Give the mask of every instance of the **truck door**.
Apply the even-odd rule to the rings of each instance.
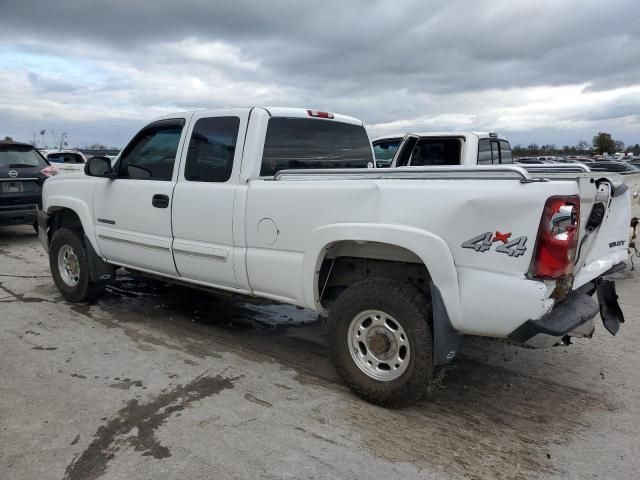
[[[237,279],[235,267],[244,261],[243,232],[234,231],[234,214],[244,140],[250,109],[229,109],[212,112],[197,112],[193,115],[188,132],[188,142],[184,160],[174,192],[172,219],[174,240],[173,251],[176,266],[180,275],[185,278],[227,289],[245,291],[240,286],[247,283]],[[244,213],[240,207],[239,215]]]
[[[125,148],[115,166],[117,179],[98,179],[94,194],[94,220],[98,242],[103,255],[111,262],[153,272],[169,275],[177,275],[171,251],[172,238],[171,225],[171,201],[178,169],[177,158],[184,142],[187,117],[159,120],[142,129]]]

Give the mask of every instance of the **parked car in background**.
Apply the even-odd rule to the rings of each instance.
[[[513,160],[509,141],[495,133],[461,132],[427,132],[417,134],[409,133],[401,137],[397,135],[376,138],[373,143],[377,166],[388,167],[461,166],[486,165],[499,165],[512,164]],[[392,159],[389,163],[389,155],[390,151],[394,151]],[[378,166],[379,155],[384,163]]]
[[[24,224],[37,225],[37,208],[41,203],[41,189],[44,182],[47,178],[57,173],[56,168],[50,165],[48,161],[32,145],[18,142],[0,142],[0,225],[11,225]]]
[[[538,165],[548,163],[550,163],[543,160],[537,158],[527,157],[522,157],[518,158],[515,158],[514,161],[515,164],[534,165]]]
[[[622,174],[622,175],[629,174],[639,173],[640,171],[635,165],[620,161],[615,161],[611,160],[609,161],[595,161],[588,164],[588,166],[591,171],[608,172],[612,172]]]
[[[311,110],[258,107],[185,112],[160,118],[143,128],[127,145],[113,168],[106,157],[89,159],[85,175],[67,175],[45,182],[39,219],[41,241],[48,251],[54,283],[67,301],[83,302],[102,293],[119,266],[200,288],[206,287],[285,302],[327,314],[327,342],[339,374],[359,396],[377,404],[394,407],[412,403],[429,390],[437,370],[456,356],[462,334],[501,338],[527,347],[545,347],[565,343],[570,336],[592,336],[594,318],[600,311],[606,328],[615,335],[623,321],[611,273],[625,267],[630,195],[619,176],[581,171],[540,177],[512,164],[509,143],[493,134],[406,135],[394,159],[406,161],[410,168],[367,168],[374,160],[372,146],[362,122],[346,116]]]
[[[79,151],[74,149],[52,150],[46,149],[41,151],[48,161],[56,166],[59,174],[74,173],[79,173],[84,172],[84,167],[86,163],[86,157]]]
[[[594,161],[592,160],[594,159],[587,157],[576,157],[572,156],[570,157],[555,157],[553,161],[556,163],[579,163],[588,164]]]

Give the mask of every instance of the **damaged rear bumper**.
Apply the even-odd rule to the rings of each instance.
[[[591,337],[594,329],[593,319],[599,312],[605,327],[612,335],[616,334],[624,321],[624,317],[618,302],[618,297],[615,290],[615,282],[606,277],[624,269],[626,264],[622,263],[615,266],[603,275],[571,292],[547,314],[537,320],[528,320],[509,335],[509,339],[525,346],[536,348],[544,348],[563,343],[564,337]],[[595,292],[598,302],[591,298]]]

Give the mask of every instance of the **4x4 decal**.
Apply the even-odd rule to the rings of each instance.
[[[502,233],[496,230],[495,234],[488,232],[481,234],[463,243],[461,248],[468,248],[480,253],[485,252],[490,250],[494,243],[503,242],[495,247],[495,252],[504,253],[512,257],[517,257],[523,255],[526,251],[527,236],[521,236],[509,241],[512,233]]]

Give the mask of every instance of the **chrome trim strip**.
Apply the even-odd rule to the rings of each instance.
[[[208,254],[190,251],[183,250],[174,248],[172,253],[176,254],[190,256],[198,258],[204,258],[212,260],[221,261],[226,262],[227,256],[218,255],[212,254]]]
[[[368,169],[364,168],[328,169],[316,169],[282,170],[276,173],[273,177],[275,181],[292,180],[322,180],[329,179],[344,180],[367,179],[445,179],[449,178],[458,179],[511,179],[518,178],[524,183],[539,182],[543,180],[532,178],[525,169],[519,166],[474,166],[470,167],[456,166],[435,166],[433,167],[407,167]]]
[[[151,249],[152,250],[156,250],[165,252],[169,252],[171,250],[167,247],[164,247],[137,242],[104,235],[99,234],[98,237],[105,240],[134,246]]]

